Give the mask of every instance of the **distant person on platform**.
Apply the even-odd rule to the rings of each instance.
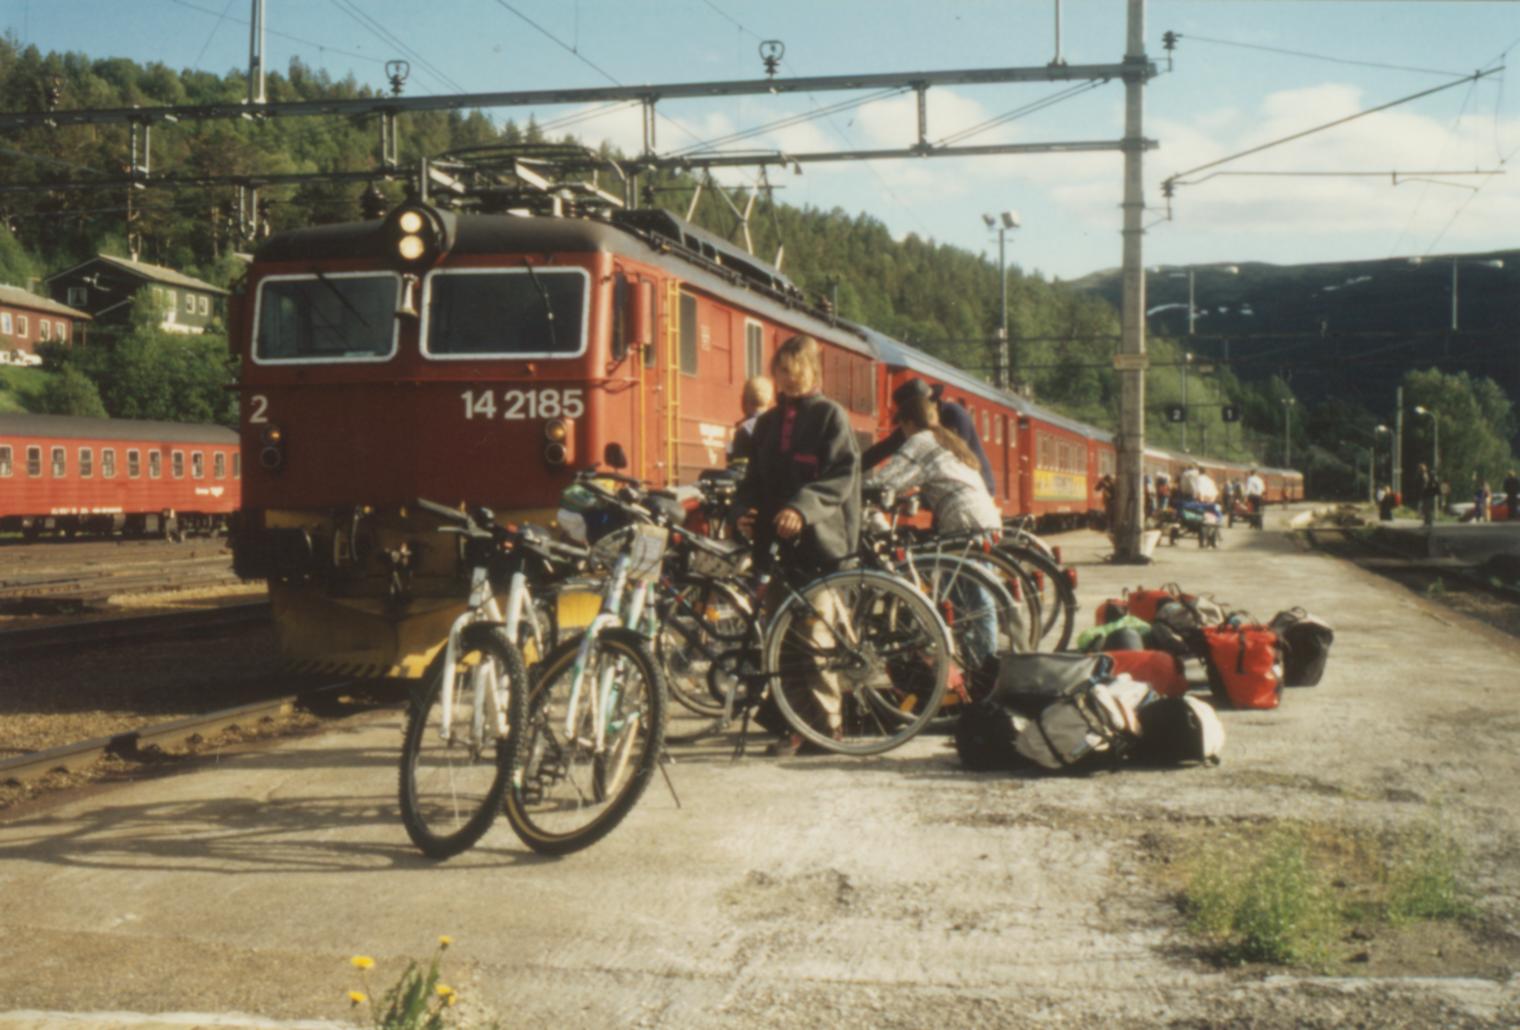
[[[1423,524],[1428,527],[1433,525],[1435,510],[1440,497],[1440,483],[1424,463],[1417,465],[1415,480],[1416,494],[1419,500],[1419,508]]]
[[[1490,515],[1491,492],[1488,481],[1482,480],[1475,471],[1474,482],[1472,520],[1478,522],[1490,522]]]
[[[1505,516],[1509,520],[1517,519],[1517,508],[1520,508],[1520,478],[1514,469],[1510,469],[1502,484],[1505,494],[1507,511]]]
[[[1219,499],[1219,489],[1215,480],[1199,466],[1194,495],[1197,501],[1204,504],[1216,504]]]
[[[981,478],[989,493],[995,496],[996,490],[990,463],[982,447],[972,415],[961,405],[943,400],[943,387],[939,385],[932,387],[924,380],[915,378],[903,383],[893,391],[894,419],[916,397],[928,397],[934,401],[941,426],[951,431],[964,442],[977,461]],[[896,452],[907,439],[903,431],[900,427],[868,449],[862,456],[862,468],[869,470]]]
[[[762,375],[750,378],[744,383],[741,394],[741,407],[745,417],[736,425],[734,435],[728,447],[727,458],[729,465],[753,458],[754,441],[754,428],[761,414],[772,407],[775,401],[775,389],[771,378]]]

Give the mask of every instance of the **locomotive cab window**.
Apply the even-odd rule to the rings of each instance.
[[[127,471],[128,477],[133,479],[140,478],[141,472],[140,451],[136,449],[129,449],[127,452]]]
[[[149,477],[156,480],[162,476],[162,455],[160,451],[149,451]]]
[[[423,353],[437,359],[454,360],[498,356],[521,357],[573,357],[585,351],[590,276],[580,268],[530,266],[505,269],[445,269],[428,274],[424,286],[425,319]]]
[[[0,478],[10,478],[13,474],[13,454],[11,446],[0,446]]]
[[[763,326],[758,322],[751,320],[746,320],[745,327],[746,338],[745,345],[745,378],[749,379],[764,374]]]
[[[320,275],[271,276],[259,284],[255,315],[257,328],[253,356],[256,363],[384,361],[395,352],[398,327],[399,276],[389,273],[335,273]]]
[[[79,473],[81,478],[89,478],[93,476],[93,449],[86,447],[79,448]]]
[[[114,478],[116,474],[116,452],[114,448],[103,448],[101,454],[101,474],[103,478]]]
[[[39,478],[42,474],[42,465],[41,448],[37,446],[29,446],[26,451],[27,465],[27,475],[32,478]]]
[[[62,447],[52,447],[51,452],[51,473],[54,478],[64,478],[67,473],[67,466],[66,449]]]
[[[696,375],[698,370],[698,305],[695,297],[682,292],[680,299],[680,324],[679,329],[680,369],[683,374]]]

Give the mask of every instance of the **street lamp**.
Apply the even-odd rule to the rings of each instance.
[[[1416,414],[1426,415],[1431,418],[1433,430],[1432,461],[1430,470],[1432,476],[1436,476],[1439,465],[1439,423],[1437,413],[1432,409],[1417,405],[1413,409]]]
[[[1504,267],[1503,259],[1473,259],[1465,260],[1457,258],[1451,258],[1451,296],[1450,329],[1454,332],[1458,331],[1459,326],[1458,307],[1458,286],[1459,282],[1458,273],[1459,266],[1464,264],[1473,266],[1500,269]],[[1422,265],[1426,259],[1419,257],[1409,258],[1410,265]]]
[[[1378,435],[1386,433],[1392,436],[1392,430],[1385,424],[1379,424],[1374,429],[1373,444],[1369,451],[1371,458],[1369,490],[1369,500],[1376,501],[1376,443]]]
[[[1194,353],[1185,351],[1181,367],[1182,371],[1182,403],[1183,409],[1182,432],[1182,448],[1184,452],[1189,452],[1188,437],[1188,425],[1190,414],[1188,403],[1188,369],[1194,358]]]
[[[1010,346],[1008,324],[1008,290],[1006,274],[1006,234],[1008,230],[1018,228],[1020,224],[1017,212],[1004,210],[998,217],[985,213],[981,217],[989,230],[996,229],[998,233],[1001,294],[1001,323],[999,333],[999,347],[997,357],[997,378],[999,387],[1008,387],[1014,379],[1010,358]]]
[[[1296,398],[1288,397],[1280,399],[1284,409],[1284,468],[1291,468],[1290,410],[1296,402]]]

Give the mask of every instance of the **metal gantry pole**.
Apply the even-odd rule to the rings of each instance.
[[[250,22],[248,104],[266,104],[264,49],[264,0],[252,0],[252,8]]]
[[[1402,490],[1402,461],[1404,422],[1403,387],[1396,388],[1396,407],[1392,454],[1393,467],[1391,471],[1391,478],[1394,491],[1403,501]]]
[[[1144,561],[1142,546],[1144,528],[1143,475],[1146,349],[1144,316],[1145,294],[1143,255],[1143,92],[1148,64],[1144,47],[1144,0],[1127,0],[1127,42],[1124,62],[1125,104],[1123,225],[1122,234],[1122,290],[1120,354],[1115,358],[1121,383],[1118,447],[1118,524],[1115,541],[1115,561],[1132,563]]]
[[[999,349],[999,386],[1005,388],[1010,387],[1013,382],[1012,370],[1010,364],[1008,319],[1008,283],[1006,271],[1005,246],[1007,227],[999,225],[999,262],[1001,293],[1001,315]]]

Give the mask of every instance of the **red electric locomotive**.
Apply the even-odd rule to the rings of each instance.
[[[241,459],[237,434],[221,426],[50,415],[0,414],[0,531],[19,531],[31,539],[44,532],[157,534],[173,538],[187,532],[207,532],[221,527],[240,503]]]

